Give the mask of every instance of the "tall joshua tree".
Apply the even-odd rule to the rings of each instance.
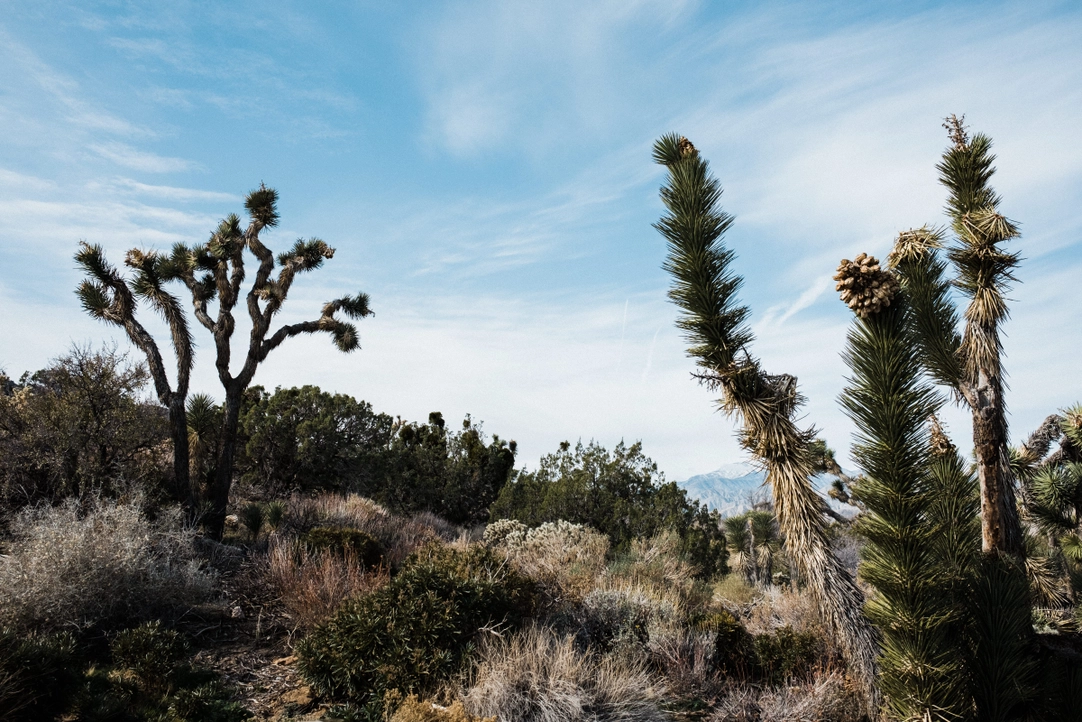
[[[168,409],[173,449],[175,495],[193,512],[195,504],[189,473],[189,446],[185,405],[193,359],[193,342],[186,317],[177,298],[164,290],[166,260],[156,255],[133,249],[126,255],[125,264],[135,271],[135,277],[129,280],[107,261],[102,246],[83,242],[74,258],[89,277],[81,283],[76,292],[84,308],[91,316],[123,328],[131,341],[146,356],[158,399]],[[156,341],[136,317],[137,299],[145,300],[168,324],[176,365],[176,388],[170,384],[162,356]]]
[[[945,232],[927,227],[901,234],[889,259],[909,297],[923,365],[934,379],[951,389],[972,413],[974,450],[981,495],[982,549],[987,554],[1006,554],[1020,560],[1023,555],[1023,540],[1015,496],[1005,412],[1001,328],[1008,315],[1005,296],[1019,258],[1002,246],[1019,235],[1017,226],[998,211],[1000,199],[988,183],[994,172],[990,138],[981,134],[970,137],[961,119],[951,115],[945,123],[951,143],[937,169],[949,192],[947,210],[955,240],[945,249]],[[969,300],[962,314],[965,324],[960,334],[958,313],[949,296],[952,286]],[[954,272],[954,279],[947,278],[948,261]]]
[[[225,393],[214,478],[209,491],[211,507],[206,523],[209,534],[219,539],[222,534],[232,480],[242,399],[261,362],[289,337],[320,332],[330,334],[339,350],[349,352],[359,348],[356,326],[335,316],[339,313],[356,320],[370,315],[368,295],[345,296],[325,304],[316,320],[283,325],[271,333],[271,323],[285,301],[297,274],[318,268],[336,252],[321,239],[297,240],[292,248],[276,257],[263,243],[260,233],[278,224],[277,191],[262,185],[247,196],[245,204],[250,220],[244,229],[238,216],[232,214],[220,223],[206,243],[193,247],[177,243],[168,259],[160,262],[161,277],[182,281],[191,293],[195,317],[214,337],[217,373]],[[236,323],[233,311],[243,296],[252,328],[243,362],[236,374],[231,369],[231,343]],[[246,274],[245,250],[254,256],[257,264],[255,278],[246,294],[241,293]],[[216,301],[216,314],[210,310],[209,303]]]
[[[775,512],[791,559],[813,595],[827,623],[836,630],[850,664],[864,684],[870,711],[878,709],[879,696],[876,678],[877,637],[862,610],[863,597],[850,573],[833,553],[826,534],[825,503],[810,483],[822,456],[812,429],[800,429],[794,419],[803,400],[792,375],[769,375],[749,352],[753,337],[745,322],[750,310],[738,303],[737,292],[743,280],[729,268],[735,255],[724,246],[723,235],[734,219],[718,207],[722,188],[689,140],[673,134],[660,138],[654,145],[654,160],[668,168],[668,176],[660,194],[667,211],[655,226],[667,241],[668,253],[664,268],[674,277],[669,295],[682,312],[677,324],[692,345],[689,352],[701,369],[696,376],[712,390],[721,392],[720,408],[740,419],[740,440],[764,468],[773,493]]]

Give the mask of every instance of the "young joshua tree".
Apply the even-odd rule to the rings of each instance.
[[[734,220],[718,207],[722,189],[691,142],[672,133],[659,139],[654,145],[654,160],[668,168],[668,178],[660,193],[667,211],[655,226],[667,240],[668,254],[664,268],[674,277],[669,296],[682,311],[678,324],[692,345],[689,352],[701,370],[697,375],[712,390],[721,391],[720,408],[740,421],[740,442],[763,466],[773,493],[776,516],[790,556],[801,578],[805,581],[827,623],[836,631],[852,668],[863,684],[870,712],[879,708],[876,666],[878,647],[876,634],[863,612],[863,597],[850,573],[833,553],[826,533],[825,503],[812,486],[811,479],[820,464],[822,454],[812,429],[802,429],[796,424],[797,411],[803,400],[792,375],[769,375],[749,352],[753,337],[745,322],[750,311],[736,299],[742,279],[729,268],[735,254],[725,247],[722,236]]]
[[[286,299],[297,274],[316,269],[336,251],[320,239],[297,240],[293,247],[276,258],[259,237],[263,230],[278,225],[277,192],[262,185],[246,197],[249,224],[244,229],[237,215],[231,215],[222,221],[206,243],[193,247],[177,244],[168,259],[161,260],[161,277],[181,280],[191,293],[196,320],[214,336],[217,372],[225,392],[214,477],[209,490],[210,511],[205,523],[211,536],[221,538],[233,475],[242,398],[262,361],[288,337],[321,332],[331,335],[337,348],[345,353],[359,348],[356,326],[335,316],[340,312],[353,320],[371,315],[368,295],[345,296],[324,304],[319,317],[311,321],[282,325],[271,333],[272,322]],[[252,326],[241,367],[234,373],[231,369],[232,339],[235,328],[234,310],[242,297]],[[245,295],[242,287],[246,276],[245,251],[256,257],[256,275]],[[216,302],[216,312],[210,309],[209,303]]]
[[[84,308],[91,316],[123,328],[130,339],[146,356],[158,400],[168,409],[173,450],[175,496],[186,504],[190,513],[194,510],[195,504],[189,473],[189,451],[187,422],[185,406],[193,360],[193,343],[187,320],[178,299],[163,289],[163,283],[167,278],[163,271],[163,258],[133,249],[127,255],[124,263],[135,271],[134,279],[126,278],[108,262],[100,245],[82,242],[74,258],[90,277],[81,283],[76,292]],[[167,322],[176,361],[176,384],[175,389],[170,383],[158,344],[136,317],[137,298],[145,301]]]

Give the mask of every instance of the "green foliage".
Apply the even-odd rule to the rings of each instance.
[[[265,516],[263,506],[255,502],[247,504],[241,508],[238,516],[241,523],[249,532],[250,541],[254,542],[258,537],[265,523]]]
[[[922,377],[918,348],[907,326],[907,305],[899,294],[887,309],[857,320],[849,335],[844,358],[854,374],[842,397],[842,404],[858,429],[853,455],[866,474],[853,490],[868,510],[858,521],[858,531],[868,540],[860,575],[879,592],[867,603],[866,612],[882,633],[881,684],[890,713],[900,719],[929,717],[949,719],[964,714],[968,705],[963,668],[957,644],[950,633],[956,609],[941,568],[942,560],[935,540],[946,530],[931,522],[931,443],[925,423],[938,406],[933,390]]]
[[[467,416],[459,432],[448,431],[441,413],[432,412],[427,424],[400,423],[389,449],[385,474],[376,486],[360,491],[400,513],[430,511],[455,524],[466,525],[481,523],[489,519],[489,508],[510,479],[514,464],[516,445],[514,441],[507,442],[494,435],[488,442],[480,426]]]
[[[753,643],[757,672],[761,679],[770,684],[780,684],[793,678],[805,678],[809,676],[819,655],[820,640],[817,636],[808,632],[798,632],[789,626],[784,626],[772,632],[755,635]]]
[[[340,554],[351,552],[365,568],[375,568],[381,564],[384,556],[384,550],[378,541],[370,535],[360,530],[347,528],[321,526],[309,530],[303,537],[304,543],[317,550],[326,550]]]
[[[621,442],[611,453],[593,441],[586,447],[581,442],[573,449],[565,442],[556,453],[543,456],[537,471],[519,473],[513,482],[504,487],[491,509],[492,517],[516,519],[530,526],[562,520],[592,527],[608,535],[614,552],[627,551],[635,538],[649,538],[666,531],[675,532],[681,539],[681,551],[705,578],[725,572],[726,566],[725,540],[717,514],[687,497],[686,492],[659,474],[655,463],[643,454],[641,442],[626,446]]]
[[[319,694],[364,705],[382,704],[384,693],[390,689],[405,693],[431,694],[461,668],[473,648],[473,642],[482,627],[515,625],[532,610],[535,594],[531,583],[510,569],[503,557],[482,546],[460,551],[434,544],[413,553],[390,583],[366,596],[346,602],[339,612],[297,646],[299,670]]]
[[[346,395],[326,393],[311,385],[268,393],[259,386],[248,390],[241,416],[241,430],[246,442],[238,466],[244,481],[258,488],[262,494],[272,497],[299,491],[334,490],[359,492],[398,513],[432,512],[455,524],[474,524],[488,520],[488,509],[510,477],[514,463],[515,443],[485,436],[480,426],[467,417],[460,432],[449,431],[440,413],[431,413],[427,425],[395,421],[388,415],[374,412],[369,404]]]
[[[26,375],[16,384],[3,378],[0,393],[0,500],[11,507],[75,496],[115,495],[123,489],[123,482],[140,482],[154,493],[160,493],[165,471],[152,451],[169,438],[167,417],[163,410],[141,398],[149,377],[143,365],[130,363],[125,355],[107,347],[99,351],[77,346],[42,370]]]
[[[272,395],[256,385],[248,390],[240,421],[241,432],[246,441],[238,466],[242,480],[257,487],[267,496],[280,497],[292,492],[365,488],[381,483],[386,463],[386,450],[391,440],[392,419],[388,415],[375,413],[370,404],[343,394],[329,394],[313,386],[285,389],[277,388]]]
[[[111,644],[112,659],[116,666],[131,671],[143,686],[149,689],[164,690],[170,686],[188,658],[189,644],[177,631],[161,627],[159,620],[120,632]]]
[[[715,647],[712,662],[717,671],[728,676],[739,678],[747,678],[755,672],[755,640],[732,613],[723,609],[710,615],[699,622],[699,627],[716,633]]]
[[[76,652],[74,637],[67,633],[45,636],[26,636],[0,629],[0,718],[12,722],[30,722],[54,718],[64,711],[77,690],[80,679],[79,671],[80,659]]]
[[[743,514],[729,517],[724,520],[725,534],[729,551],[737,556],[740,570],[748,583],[771,585],[773,578],[774,555],[781,549],[781,541],[774,512],[762,510],[751,510]]]

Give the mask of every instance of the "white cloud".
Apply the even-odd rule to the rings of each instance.
[[[160,156],[149,152],[141,151],[123,143],[111,142],[112,143],[92,144],[86,146],[102,157],[126,168],[151,173],[166,173],[183,171],[191,168],[195,165],[186,159]]]

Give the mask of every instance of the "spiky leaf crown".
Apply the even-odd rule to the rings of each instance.
[[[278,196],[277,191],[272,188],[267,188],[262,182],[260,187],[249,194],[245,202],[245,206],[252,220],[261,226],[272,227],[277,225],[279,218],[276,207]]]
[[[833,279],[837,282],[836,290],[840,292],[841,298],[860,318],[866,318],[889,306],[900,288],[898,282],[893,274],[880,268],[877,258],[861,252],[853,261],[843,258]]]

